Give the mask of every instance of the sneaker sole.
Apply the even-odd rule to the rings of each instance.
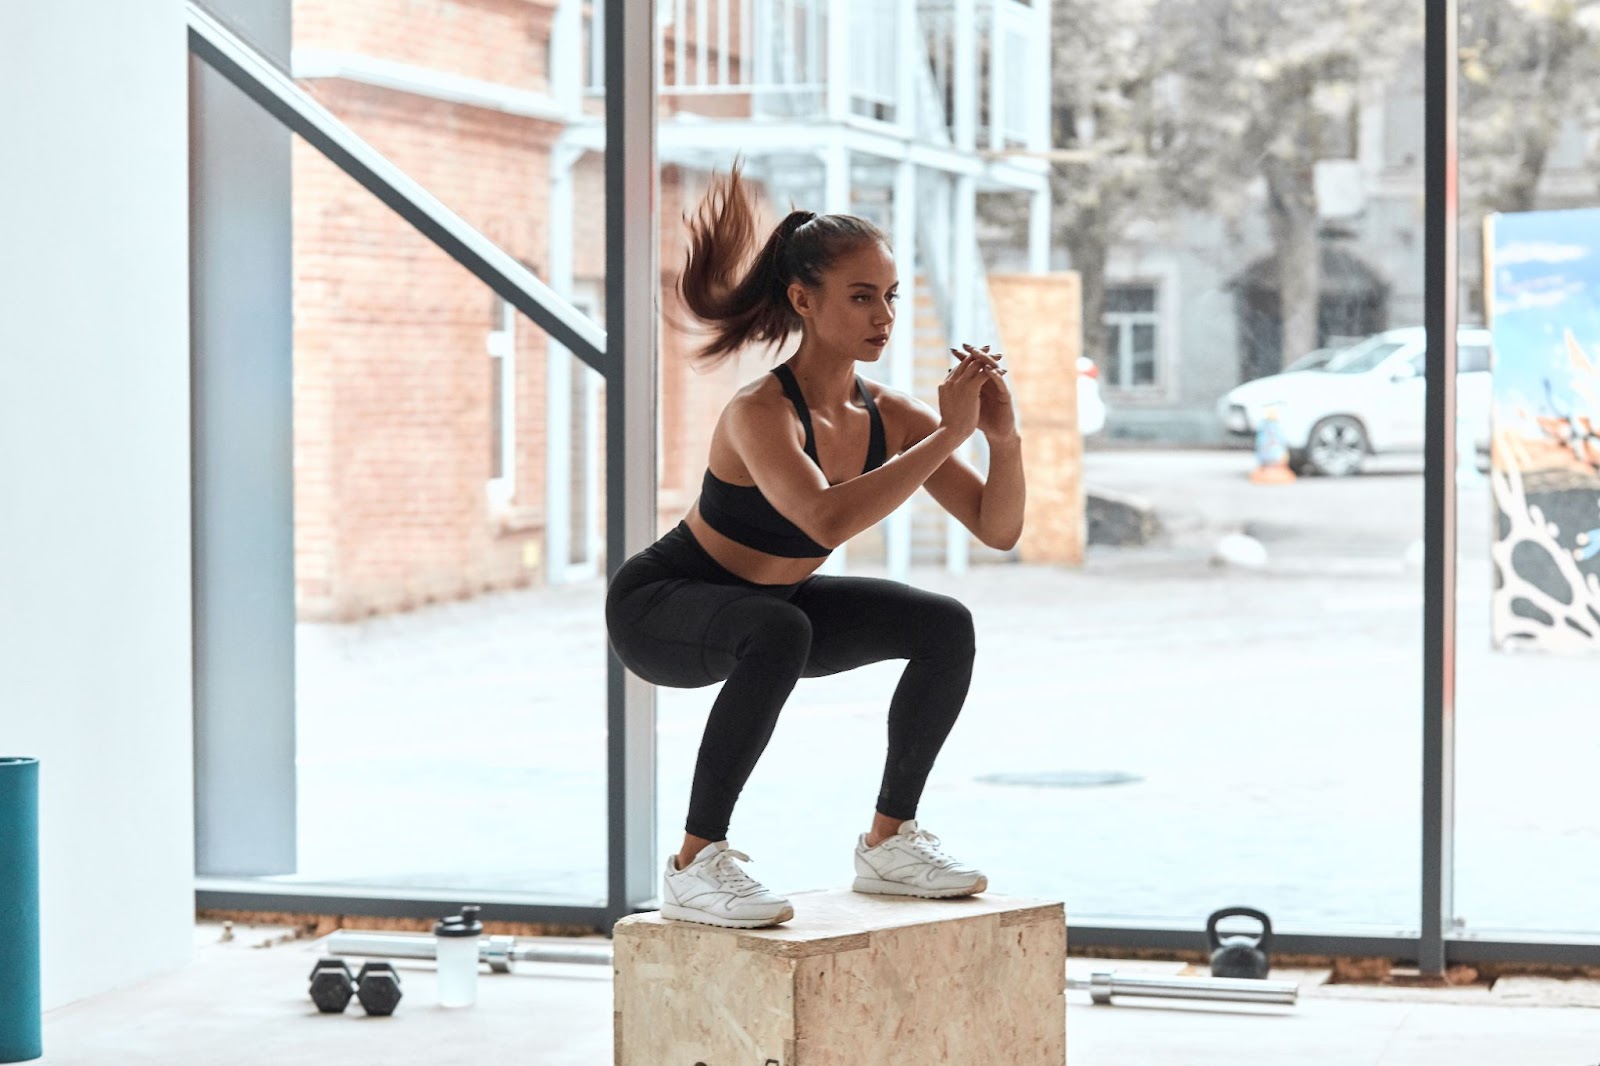
[[[957,898],[979,894],[987,890],[988,884],[986,877],[981,877],[972,886],[942,889],[922,888],[896,882],[858,876],[852,886],[854,891],[863,893],[907,896],[932,899]]]
[[[777,925],[790,920],[794,917],[793,907],[786,907],[776,916],[769,918],[741,919],[713,915],[703,911],[675,905],[663,905],[660,912],[663,918],[725,928],[762,928]]]

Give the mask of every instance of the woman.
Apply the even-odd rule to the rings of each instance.
[[[834,548],[884,519],[922,487],[987,545],[1009,550],[1022,532],[1024,487],[1017,422],[997,356],[968,345],[939,389],[939,410],[855,374],[855,363],[882,358],[896,317],[896,267],[883,233],[859,217],[792,211],[754,256],[754,211],[737,169],[715,184],[690,223],[690,247],[679,287],[684,304],[711,332],[700,358],[720,361],[751,342],[779,346],[798,331],[800,342],[790,359],[737,392],[714,430],[701,495],[677,527],[619,568],[607,592],[606,617],[611,643],[626,666],[649,683],[680,688],[723,683],[709,715],[694,774],[683,846],[665,865],[661,912],[665,917],[743,929],[777,924],[794,917],[792,907],[745,874],[726,838],[732,810],[798,677],[827,675],[883,660],[909,660],[889,707],[887,762],[870,829],[855,842],[856,891],[943,898],[984,892],[985,875],[941,852],[938,840],[914,821],[924,783],[965,699],[975,652],[971,613],[957,600],[886,580],[813,574]],[[991,464],[986,482],[954,452],[976,430],[988,438]]]

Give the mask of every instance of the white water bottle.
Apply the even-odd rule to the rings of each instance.
[[[480,908],[476,906],[464,906],[460,914],[441,919],[435,926],[437,968],[440,1005],[447,1008],[470,1007],[476,1002],[479,965],[479,941],[484,927],[478,919]]]

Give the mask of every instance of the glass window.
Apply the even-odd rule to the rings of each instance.
[[[1108,313],[1127,313],[1154,312],[1156,308],[1156,289],[1152,286],[1140,285],[1136,286],[1112,286],[1106,290],[1106,309]]]
[[[916,70],[904,71],[897,0],[848,4],[851,33],[828,33],[824,0],[759,0],[700,9],[662,0],[662,306],[673,307],[681,219],[739,143],[768,225],[790,205],[862,214],[912,241],[898,336],[913,338],[907,363],[863,361],[863,375],[936,403],[950,339],[997,340],[1016,319],[994,279],[1026,259],[1027,168],[983,165],[985,150],[1050,145],[1039,119],[1055,117],[1082,156],[1053,175],[1055,206],[1078,226],[1104,225],[1106,196],[1135,195],[1137,209],[1096,235],[1120,277],[1081,257],[1105,303],[1077,335],[1050,334],[1042,363],[1015,349],[1010,385],[1026,407],[1085,344],[1103,343],[1102,377],[1080,379],[1080,416],[1099,402],[1105,448],[1039,421],[1028,442],[1035,510],[1019,544],[983,544],[921,495],[830,558],[827,572],[896,578],[958,598],[973,610],[980,649],[963,713],[929,780],[920,818],[1012,892],[1072,899],[1077,920],[1198,927],[1211,907],[1250,902],[1294,932],[1413,928],[1418,894],[1415,817],[1420,670],[1421,409],[1397,402],[1367,423],[1337,405],[1356,381],[1247,382],[1323,345],[1419,322],[1423,306],[1420,15],[1374,29],[1356,10],[1233,4],[1230,19],[1196,19],[1168,4],[1083,30],[1075,46],[1132,58],[1054,84],[1038,37],[1046,4],[1007,4],[1003,62],[960,62],[949,5],[918,5]],[[606,886],[603,382],[304,144],[294,145],[294,484],[299,868],[263,883],[597,904]],[[1594,307],[1573,294],[1599,291],[1600,224],[1542,171],[1575,161],[1585,140],[1571,5],[1496,6],[1463,3],[1462,162],[1462,285],[1495,291],[1494,345],[1460,345],[1457,834],[1456,924],[1470,934],[1596,932],[1589,778],[1600,728],[1586,701],[1600,626],[1600,411],[1593,410]],[[317,0],[296,7],[295,73],[331,111],[476,227],[594,314],[604,282],[599,7],[550,14],[458,0],[367,9]],[[758,851],[772,886],[815,884],[818,825],[863,829],[882,767],[884,723],[904,666],[894,661],[801,682],[741,803],[736,843]],[[692,507],[718,413],[736,390],[769,370],[774,353],[748,350],[707,375],[686,360],[693,336],[664,331],[659,400],[661,529]],[[675,849],[713,688],[659,693],[660,843]],[[1357,215],[1271,218],[1274,203],[1315,203],[1314,168],[1232,151],[1251,122],[1297,163],[1354,156],[1365,184]],[[1275,418],[1300,481],[1267,492],[1250,485],[1254,453],[1220,445],[1219,412],[1237,427]],[[1076,508],[1079,470],[1091,483],[1149,502],[1165,533],[1102,527]],[[1353,376],[1380,366],[1403,346],[1392,331],[1334,353],[1325,369]],[[763,144],[759,123],[803,130],[808,144]],[[894,180],[907,141],[919,160],[910,190]],[[1217,93],[1218,79],[1250,77],[1252,93]],[[1130,191],[1125,151],[1151,181]],[[981,470],[991,459],[980,436],[967,457]],[[1306,43],[1335,53],[1305,66]],[[521,42],[489,52],[461,40]]]
[[[1159,385],[1158,341],[1159,319],[1156,287],[1151,285],[1114,285],[1106,288],[1104,319],[1107,329],[1106,365],[1105,382],[1109,388],[1132,388]]]
[[[1104,392],[1105,447],[1032,423],[1029,524],[1017,546],[982,544],[921,493],[903,510],[906,570],[897,572],[887,528],[859,535],[827,563],[857,577],[892,577],[960,599],[974,614],[979,650],[964,708],[930,775],[918,819],[1010,891],[1072,900],[1077,919],[1201,928],[1210,910],[1241,902],[1263,907],[1286,929],[1409,928],[1418,921],[1417,817],[1419,784],[1420,572],[1401,565],[1422,532],[1422,469],[1415,453],[1384,457],[1400,474],[1366,478],[1360,428],[1340,421],[1311,448],[1312,418],[1289,429],[1296,464],[1321,463],[1324,475],[1268,492],[1249,484],[1254,453],[1222,445],[1216,407],[1240,384],[1238,353],[1250,332],[1280,366],[1319,345],[1317,295],[1285,307],[1272,268],[1251,269],[1274,255],[1263,159],[1234,151],[1241,122],[1275,122],[1282,142],[1310,153],[1327,136],[1316,105],[1405,74],[1379,56],[1359,14],[1259,2],[1237,19],[1161,21],[1177,8],[1155,4],[1081,44],[1172,66],[1173,92],[1129,99],[1125,68],[1084,64],[1085,81],[1028,82],[1074,128],[1063,148],[1136,145],[1142,162],[1207,140],[1206,168],[1185,170],[1183,187],[1142,186],[1137,225],[1107,229],[1107,260],[1139,273],[1097,278],[1106,300],[1077,336],[1052,323],[1043,363],[1009,340],[1010,383],[1024,409],[1088,339],[1103,345],[1098,386],[1079,389],[1081,417]],[[883,768],[886,717],[905,663],[891,662],[799,681],[736,809],[732,841],[758,858],[753,873],[769,885],[814,883],[819,846],[866,829]],[[894,329],[916,340],[908,390],[934,404],[954,338],[1002,336],[1027,309],[968,277],[1015,271],[1027,258],[1027,195],[998,170],[979,179],[985,236],[972,260],[956,259],[963,178],[918,162],[912,247],[895,250],[918,268]],[[663,344],[661,493],[665,521],[693,503],[716,416],[733,390],[767,372],[773,359],[752,350],[723,380],[691,377],[679,357],[693,339],[669,329]],[[760,181],[769,225],[790,205],[884,216],[894,199],[893,171],[863,147],[835,157],[749,150],[746,175]],[[1415,249],[1423,202],[1420,178],[1370,184],[1367,210],[1334,239],[1316,216],[1301,220],[1306,248],[1337,239],[1344,258],[1389,265],[1382,299],[1420,307],[1423,276]],[[676,849],[714,688],[659,691],[660,845]],[[966,105],[951,78],[949,10],[924,4],[920,26],[930,45],[912,144],[947,151]],[[1219,77],[1255,79],[1312,40],[1340,42],[1347,33],[1356,64],[1327,64],[1328,84],[1303,86],[1297,64],[1274,89],[1318,94],[1283,112],[1245,111],[1264,92],[1218,93]],[[663,170],[663,274],[681,266],[681,214],[695,205],[708,172],[732,159],[684,149]],[[1095,205],[1125,189],[1122,158],[1056,169],[1055,211],[1096,226]],[[1167,534],[1107,529],[1072,508],[1078,469],[1086,483],[1148,501]],[[794,73],[789,90],[763,92],[826,139],[832,120]],[[1384,27],[1384,37],[1421,45],[1420,4],[1414,24]],[[1128,40],[1165,41],[1190,32],[1192,48],[1127,49]],[[1334,300],[1356,283],[1329,266],[1322,284]],[[1214,116],[1186,101],[1240,100],[1240,112]],[[1420,155],[1422,126],[1401,114],[1398,132]],[[1214,183],[1215,204],[1193,206],[1200,178]],[[713,119],[677,122],[667,146]],[[1238,196],[1237,233],[1217,217]],[[884,379],[892,372],[889,354],[863,372]],[[1309,408],[1322,398],[1260,396]],[[719,104],[731,116],[749,103],[731,96]],[[1183,129],[1183,137],[1150,139],[1150,129]],[[1139,448],[1118,448],[1113,433],[1139,439]],[[1087,545],[1063,532],[1088,527]]]
[[[606,648],[601,570],[604,392],[594,373],[315,149],[297,139],[292,147],[293,429],[296,762],[298,827],[296,868],[258,882],[268,892],[325,884],[342,892],[598,905],[607,897]],[[571,144],[598,109],[582,92],[580,20],[551,19],[549,7],[468,3],[350,5],[339,0],[316,0],[295,10],[292,45],[298,83],[361,138],[507,254],[562,293],[605,285],[603,154],[597,142]],[[558,100],[571,104],[560,151],[546,134]],[[552,33],[570,31],[569,47],[545,47]],[[550,102],[537,116],[526,115],[529,100]]]
[[[601,619],[603,584],[591,560],[589,515],[568,471],[591,467],[603,477],[603,459],[573,433],[549,440],[548,413],[570,390],[551,395],[549,341],[531,322],[505,309],[490,336],[490,374],[482,374],[486,333],[479,322],[459,321],[457,309],[485,306],[483,284],[411,228],[391,225],[389,211],[316,155],[300,162],[312,174],[295,203],[297,277],[341,274],[342,289],[303,286],[295,297],[297,679],[298,869],[267,881],[271,886],[330,885],[418,893],[503,893],[518,901],[597,905],[606,897],[606,645]],[[428,126],[423,108],[413,134],[449,143],[452,133]],[[570,400],[559,418],[583,425]],[[324,197],[352,205],[346,211],[326,211]]]
[[[1595,824],[1592,782],[1600,735],[1593,694],[1600,661],[1600,381],[1594,354],[1600,350],[1600,210],[1560,178],[1574,128],[1594,134],[1591,80],[1578,73],[1594,54],[1593,30],[1585,30],[1582,6],[1496,4],[1462,3],[1462,40],[1474,42],[1460,101],[1460,272],[1463,292],[1487,292],[1492,346],[1461,346],[1460,369],[1492,371],[1461,376],[1457,400],[1464,457],[1457,470],[1459,557],[1456,591],[1456,923],[1466,936],[1484,937],[1588,938],[1600,932],[1591,886],[1600,872],[1600,833]],[[1508,153],[1504,130],[1513,130],[1516,149]]]
[[[492,504],[502,507],[509,504],[513,490],[516,440],[515,435],[516,317],[514,308],[497,297],[495,301],[495,326],[488,335],[490,387],[489,403],[490,435],[490,478],[489,489]]]

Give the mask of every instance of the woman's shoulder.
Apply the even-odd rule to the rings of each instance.
[[[926,416],[934,416],[932,408],[923,401],[910,393],[878,381],[862,378],[863,384],[876,405],[886,418],[920,421]]]
[[[767,372],[739,387],[723,408],[718,420],[718,429],[730,431],[735,439],[740,439],[751,433],[759,433],[770,430],[774,418],[782,418],[786,411],[792,419],[793,409],[775,375]],[[799,423],[795,420],[797,431]]]
[[[775,375],[769,372],[760,375],[739,387],[724,407],[725,413],[747,410],[763,411],[768,408],[788,404],[781,384]]]
[[[878,408],[885,427],[885,433],[891,443],[891,450],[897,454],[931,432],[938,425],[938,416],[930,406],[912,394],[877,381],[863,378],[864,386]]]

